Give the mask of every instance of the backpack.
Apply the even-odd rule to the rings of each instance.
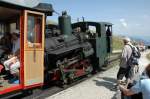
[[[140,64],[138,62],[138,61],[141,56],[141,54],[138,48],[134,47],[136,46],[128,45],[131,47],[132,51],[131,55],[128,61],[129,66],[136,65]]]

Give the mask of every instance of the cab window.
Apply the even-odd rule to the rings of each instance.
[[[42,16],[38,15],[29,14],[28,16],[27,29],[27,37],[28,47],[32,47],[41,48],[42,46]]]

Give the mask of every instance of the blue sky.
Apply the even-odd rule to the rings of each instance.
[[[83,15],[85,18],[85,20],[90,21],[105,21],[110,22],[114,24],[113,29],[114,34],[120,34],[124,35],[135,36],[135,35],[140,37],[147,38],[150,42],[150,0],[42,0],[42,2],[52,3],[54,10],[55,10],[60,13],[61,13],[61,11],[67,10],[68,14],[71,15],[72,19],[72,22],[76,22],[77,18],[81,18]],[[57,21],[58,15],[54,14],[54,16],[48,18]]]

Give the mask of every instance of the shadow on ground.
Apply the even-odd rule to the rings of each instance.
[[[103,86],[111,91],[117,91],[113,88],[115,83],[116,83],[116,79],[108,77],[96,77],[99,78],[94,80],[93,80],[96,84],[98,86]],[[102,79],[102,81],[98,80],[99,79]]]
[[[98,79],[93,80],[96,84],[98,86],[103,86],[111,91],[112,91],[116,92],[116,88],[114,88],[116,83],[116,79],[108,77],[97,77]],[[110,99],[117,99],[116,96],[116,94],[114,94],[114,96]],[[101,80],[101,81],[100,82],[100,80]]]
[[[108,77],[96,77],[99,79],[103,79],[104,81],[113,82],[111,83],[116,83],[116,79]]]

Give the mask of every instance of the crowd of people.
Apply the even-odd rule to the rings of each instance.
[[[142,97],[144,97],[141,99],[148,99],[150,98],[150,64],[148,64],[143,73],[145,75],[141,75],[140,79],[135,82],[137,83],[133,83],[134,77],[138,71],[139,70],[139,66],[137,65],[139,65],[138,61],[141,55],[139,49],[132,44],[130,38],[126,37],[124,39],[123,37],[124,47],[125,48],[123,48],[120,60],[120,65],[118,66],[120,66],[119,70],[117,74],[117,88],[119,85],[119,88],[123,94],[123,95],[127,96],[131,96],[135,94],[142,93]],[[132,84],[132,87],[131,85],[129,89],[129,84]],[[138,99],[140,99],[142,98],[138,97]],[[125,80],[123,79],[124,77],[125,79]]]
[[[20,60],[20,34],[19,30],[15,30],[14,32],[10,34],[8,33],[7,33],[1,38],[0,42],[0,46],[1,62],[0,61],[1,65],[1,68],[3,68],[4,72],[3,72],[6,76],[2,79],[8,79],[9,81],[9,83],[13,83],[17,81],[18,84],[19,82],[19,74],[20,62],[19,58]]]

